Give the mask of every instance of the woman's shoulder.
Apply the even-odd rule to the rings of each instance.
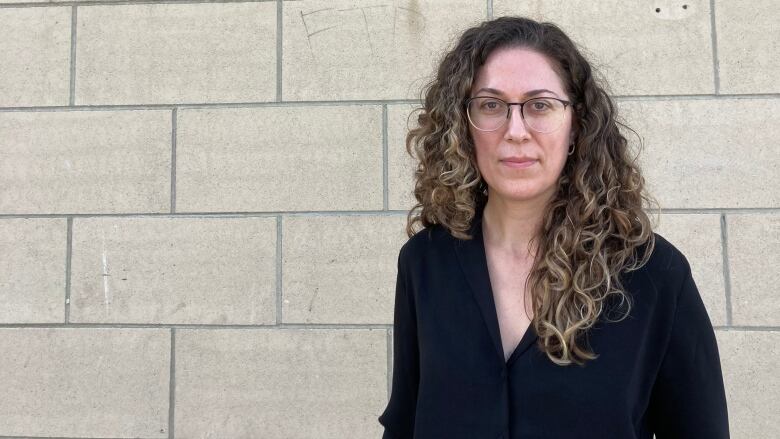
[[[414,233],[402,246],[400,252],[401,258],[414,258],[416,259],[425,254],[442,250],[451,242],[452,237],[447,229],[442,224],[432,224]]]
[[[646,265],[648,272],[658,277],[677,277],[684,276],[690,272],[690,265],[688,259],[679,248],[672,243],[669,239],[657,232],[653,232],[654,239],[654,243],[651,255]],[[649,246],[649,243],[645,243],[643,247]]]
[[[658,300],[677,302],[679,296],[691,283],[691,267],[688,259],[679,248],[663,235],[653,231],[654,242],[647,262],[634,272],[630,272],[629,276],[639,281],[633,285],[646,285],[654,289]],[[647,242],[638,248],[637,258],[640,258],[651,243]]]

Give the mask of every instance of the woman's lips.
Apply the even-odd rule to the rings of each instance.
[[[501,163],[509,167],[516,168],[526,168],[530,167],[536,163],[537,163],[537,160],[519,160],[507,159],[505,160],[501,160]]]

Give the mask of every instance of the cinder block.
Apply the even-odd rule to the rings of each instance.
[[[414,196],[414,172],[416,168],[417,161],[407,153],[405,144],[406,136],[410,128],[415,128],[417,124],[417,117],[420,111],[414,111],[419,105],[398,104],[400,105],[388,105],[387,110],[388,126],[387,130],[388,140],[388,207],[392,210],[410,210],[416,203]]]
[[[65,219],[58,218],[14,219],[0,219],[0,304],[0,323],[64,323],[65,293],[65,274],[67,238],[67,224]]]
[[[780,9],[776,0],[715,0],[715,12],[720,89],[720,93],[779,93],[780,89],[777,79],[777,73],[780,68],[780,25]]]
[[[3,360],[0,364],[0,393],[3,397],[0,401],[0,436],[112,437],[168,438],[169,381],[170,371],[170,331],[161,329],[63,328],[30,328],[20,329],[0,328],[0,350],[3,354]]]
[[[83,323],[242,324],[275,324],[276,282],[276,218],[193,218],[150,217],[104,218],[75,218],[73,229],[73,243],[70,321]]]
[[[685,99],[620,102],[620,109],[627,123],[644,138],[645,146],[639,158],[651,191],[657,197],[662,208],[731,208],[780,207],[780,156],[777,152],[777,139],[780,135],[780,99],[738,99]],[[629,136],[632,143],[636,144],[636,138]]]
[[[381,437],[381,426],[375,421],[387,401],[387,351],[385,330],[302,329],[267,329],[226,330],[179,330],[176,334],[176,389],[175,432],[177,437],[327,439]]]
[[[0,136],[3,140],[3,146],[0,150],[0,213],[97,213],[164,212],[170,211],[171,111],[145,111],[94,111],[0,112]]]
[[[780,325],[780,297],[779,293],[780,273],[776,268],[780,265],[780,214],[747,214],[730,214],[726,216],[728,235],[728,250],[731,284],[732,316],[734,325],[767,325],[776,326]]]
[[[2,48],[0,56],[0,106],[28,106],[69,105],[70,67],[71,7],[37,7],[35,8],[0,8],[0,29],[2,29]]]
[[[683,253],[690,263],[693,277],[708,312],[711,322],[715,326],[727,324],[726,313],[726,300],[723,261],[723,248],[721,236],[720,215],[716,214],[661,214],[660,226],[655,230],[674,245]]]
[[[780,438],[780,425],[777,421],[777,414],[780,410],[780,404],[777,397],[780,393],[780,382],[777,378],[777,365],[780,361],[780,331],[761,331],[717,330],[717,336],[727,397],[731,439]]]
[[[75,90],[77,104],[140,104],[193,102],[200,103],[274,100],[276,95],[276,2],[221,3],[164,4],[85,5],[78,8],[78,35]]]
[[[613,92],[622,95],[677,94],[714,93],[714,87],[709,0],[664,1],[584,0],[538,0],[530,1],[494,0],[493,5],[494,16],[509,15],[525,15],[538,20],[551,21],[559,25],[572,39],[586,50],[586,56],[606,77]]]
[[[351,0],[306,0],[283,2],[283,96],[285,100],[324,100],[418,98],[420,89],[434,73],[435,64],[443,49],[466,28],[486,18],[486,4],[482,0],[432,0],[393,2],[382,4],[368,4]]]
[[[392,323],[393,300],[396,280],[398,251],[407,239],[405,231],[406,215],[401,215],[387,216],[325,216],[287,217],[283,218],[282,274],[283,322],[288,323]]]
[[[382,208],[382,136],[381,107],[373,105],[348,106],[292,106],[249,108],[203,109],[186,109],[179,112],[177,130],[177,212],[229,211],[348,210],[370,210]]]

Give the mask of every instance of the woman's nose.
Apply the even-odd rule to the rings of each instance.
[[[507,135],[512,138],[524,137],[529,135],[528,127],[526,125],[519,105],[512,105],[510,108],[509,120],[507,122]]]

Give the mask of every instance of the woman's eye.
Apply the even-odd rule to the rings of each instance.
[[[545,101],[537,101],[533,102],[532,107],[534,111],[544,111],[552,107],[549,102]]]
[[[487,101],[483,101],[481,108],[485,110],[489,110],[491,111],[500,109],[501,106],[499,102],[494,100],[491,100]]]

